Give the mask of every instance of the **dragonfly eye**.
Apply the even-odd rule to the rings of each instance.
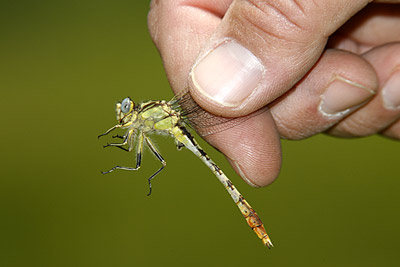
[[[133,102],[129,99],[131,98],[126,98],[122,101],[121,106],[121,111],[126,114],[127,113],[129,113],[131,111],[133,107],[132,108]]]

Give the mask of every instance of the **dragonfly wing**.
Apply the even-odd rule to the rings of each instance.
[[[203,137],[220,132],[227,130],[241,124],[251,118],[264,112],[268,109],[266,107],[245,116],[239,117],[235,117],[229,118],[215,115],[205,110],[195,102],[188,90],[187,90],[182,93],[174,97],[170,102],[174,109],[180,111],[182,116],[187,124],[193,128]]]

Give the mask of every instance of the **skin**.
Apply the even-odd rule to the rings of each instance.
[[[207,141],[223,153],[241,177],[253,186],[267,186],[278,176],[281,162],[280,138],[296,140],[306,138],[322,132],[335,136],[347,138],[378,134],[400,141],[400,109],[390,109],[383,104],[382,90],[392,74],[400,69],[400,1],[323,0],[272,1],[190,0],[153,0],[147,20],[151,35],[161,55],[170,84],[176,94],[188,87],[196,102],[210,113],[231,117],[244,116],[268,106],[269,110],[253,117],[236,127],[206,137]],[[266,66],[273,64],[275,68],[266,72],[266,79],[262,80],[259,87],[242,103],[236,106],[225,106],[201,95],[191,81],[190,74],[192,66],[218,41],[227,37],[233,39],[245,46]],[[360,90],[360,103],[341,116],[328,116],[319,110],[322,96],[332,82],[332,77],[337,77],[344,85],[357,84],[372,94],[365,100],[365,91]]]

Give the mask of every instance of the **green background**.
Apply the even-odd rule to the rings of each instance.
[[[117,164],[134,165],[134,156],[117,149],[101,149],[108,139],[98,141],[97,136],[115,123],[114,104],[126,96],[139,100],[150,99],[168,99],[172,97],[158,53],[150,39],[146,24],[149,1],[2,1],[0,12],[1,159],[0,198],[0,266],[394,266],[399,260],[400,238],[399,193],[399,143],[376,136],[362,139],[344,140],[320,136],[297,142],[283,141],[284,162],[280,178],[270,187],[259,189],[251,188],[235,175],[221,154],[205,145],[206,149],[232,180],[262,218],[275,245],[273,250],[266,249],[247,226],[238,210],[212,173],[187,150],[177,151],[171,139],[157,136],[156,143],[169,165],[154,181],[153,196],[147,197],[147,177],[160,166],[158,161],[146,151],[140,172],[117,172],[104,176],[99,173]]]

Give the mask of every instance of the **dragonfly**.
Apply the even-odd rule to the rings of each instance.
[[[124,135],[116,135],[111,137],[122,139],[122,143],[108,143],[103,147],[117,147],[129,152],[135,150],[136,152],[136,167],[115,166],[108,171],[102,172],[103,174],[107,174],[116,170],[136,171],[140,168],[142,160],[143,147],[146,145],[161,163],[161,167],[153,174],[148,179],[149,190],[148,197],[152,192],[152,179],[166,167],[166,162],[152,141],[149,135],[154,133],[159,134],[167,134],[174,138],[178,150],[184,147],[188,149],[196,155],[215,175],[225,188],[237,206],[244,217],[247,223],[266,247],[272,248],[273,245],[260,218],[250,205],[218,166],[199,145],[190,132],[189,133],[187,119],[196,114],[200,114],[201,107],[196,104],[192,105],[187,103],[193,102],[189,92],[182,96],[176,97],[169,101],[162,100],[154,101],[147,101],[137,104],[128,97],[124,99],[116,104],[116,115],[118,123],[103,133],[98,136],[98,138],[107,135],[114,130],[119,128],[123,129],[127,129]]]

